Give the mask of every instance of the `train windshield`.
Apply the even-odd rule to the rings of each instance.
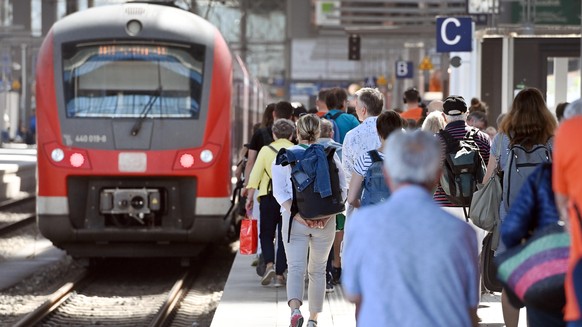
[[[110,118],[137,118],[141,117],[198,119],[201,107],[200,103],[202,91],[204,58],[205,46],[195,45],[187,47],[163,45],[137,45],[133,44],[93,45],[72,45],[63,47],[63,79],[67,118],[93,117]]]

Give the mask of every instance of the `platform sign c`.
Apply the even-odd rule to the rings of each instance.
[[[396,61],[395,68],[395,72],[396,78],[401,79],[409,78],[413,78],[413,63],[410,61]]]
[[[472,52],[472,46],[473,24],[471,17],[437,17],[436,24],[436,38],[437,52]]]

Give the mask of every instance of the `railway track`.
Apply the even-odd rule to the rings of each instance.
[[[24,227],[35,222],[36,214],[34,213],[29,213],[24,216],[12,221],[13,220],[0,223],[0,237],[19,229]],[[15,206],[22,205],[35,200],[37,196],[32,195],[21,198],[7,200],[0,203],[0,213],[8,211]]]
[[[155,278],[150,273],[128,280],[124,277],[115,277],[116,273],[111,274],[105,269],[100,268],[98,272],[93,271],[82,275],[66,283],[49,297],[41,306],[21,319],[13,326],[92,326],[96,325],[113,326],[148,326],[155,327],[168,326],[171,322],[179,305],[197,276],[197,271],[191,270],[178,272],[178,278],[174,271],[165,275],[175,275]]]
[[[26,202],[31,201],[36,199],[36,195],[28,195],[26,196],[14,199],[10,199],[0,202],[0,211],[3,211],[12,207]]]

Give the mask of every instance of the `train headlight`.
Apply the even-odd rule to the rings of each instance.
[[[200,154],[200,158],[204,163],[208,163],[212,161],[213,159],[213,153],[209,150],[203,150]]]
[[[63,160],[65,155],[63,150],[62,149],[56,148],[57,149],[53,149],[51,153],[51,159],[56,162],[59,162]]]
[[[126,30],[127,34],[131,36],[135,36],[140,33],[142,29],[142,25],[139,21],[135,20],[131,20],[127,23],[126,28]]]

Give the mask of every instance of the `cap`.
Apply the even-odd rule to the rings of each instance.
[[[444,101],[443,104],[444,113],[451,116],[460,115],[466,112],[467,110],[467,106],[463,97],[461,96],[453,96],[455,95],[447,97]]]

